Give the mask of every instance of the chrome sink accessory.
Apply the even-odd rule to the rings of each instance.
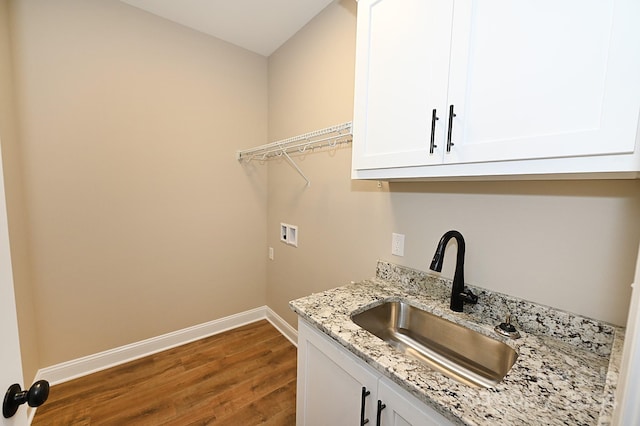
[[[517,339],[521,337],[519,332],[517,330],[511,323],[511,316],[509,313],[506,317],[505,321],[496,326],[494,329],[497,333],[503,336],[508,337],[512,339]]]
[[[464,287],[464,266],[465,244],[464,238],[460,232],[454,230],[450,230],[443,235],[439,242],[430,266],[431,271],[442,272],[443,260],[447,244],[451,238],[455,238],[457,242],[457,257],[454,277],[453,281],[451,298],[450,309],[457,312],[463,312],[464,303],[476,304],[479,298],[469,290]]]
[[[517,352],[507,344],[403,302],[394,301],[384,303],[352,316],[353,322],[388,343],[395,349],[420,362],[430,368],[464,384],[479,388],[488,388],[500,383],[516,361]]]

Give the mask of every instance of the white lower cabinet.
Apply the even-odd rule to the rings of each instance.
[[[408,425],[451,425],[451,422],[370,367],[326,336],[314,329],[300,318],[298,324],[297,424],[298,426],[355,425],[397,426]]]
[[[298,338],[297,412],[297,425],[315,426],[338,425],[361,425],[361,411],[364,406],[364,419],[375,419],[376,411],[374,406],[376,401],[378,376],[362,366],[348,353],[326,339],[299,319]],[[370,425],[376,420],[370,420]]]

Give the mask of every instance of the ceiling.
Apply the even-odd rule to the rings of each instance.
[[[329,4],[334,0],[168,0],[120,0],[123,2],[175,22],[221,39],[264,56],[269,56],[279,47]]]

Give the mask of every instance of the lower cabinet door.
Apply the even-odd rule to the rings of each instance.
[[[383,377],[379,379],[378,386],[379,413],[380,419],[379,426],[444,426],[453,425],[453,423],[431,408],[414,398],[403,390],[397,388],[397,385]]]
[[[320,426],[361,425],[365,420],[367,425],[375,425],[375,411],[377,377],[357,363],[354,357],[340,350],[327,338],[300,321],[298,339],[297,426]]]
[[[354,425],[381,426],[429,426],[433,425],[448,426],[453,423],[394,383],[366,365],[363,361],[344,349],[339,344],[315,329],[300,318],[298,324],[298,363],[296,419],[297,426],[350,426]]]

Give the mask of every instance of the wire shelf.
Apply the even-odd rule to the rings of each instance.
[[[236,157],[238,161],[242,161],[249,162],[253,160],[265,161],[274,158],[284,157],[307,182],[310,187],[310,182],[289,154],[300,154],[320,148],[329,147],[334,147],[341,144],[351,143],[352,139],[352,122],[347,122],[274,142],[249,149],[237,151]]]

